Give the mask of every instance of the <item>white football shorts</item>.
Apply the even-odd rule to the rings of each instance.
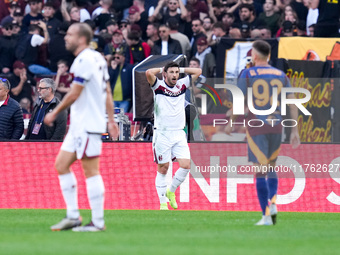
[[[190,159],[190,154],[189,147],[187,141],[186,133],[182,130],[164,131],[154,130],[153,137],[153,149],[154,161],[158,164],[163,164],[175,159],[175,158],[180,159]]]
[[[101,135],[99,134],[90,134],[86,132],[80,132],[75,134],[71,132],[68,132],[61,147],[61,150],[73,153],[74,152],[76,152],[77,158],[77,159],[81,159],[85,156],[89,157],[89,158],[93,157],[97,157],[101,155],[102,147],[102,142]]]

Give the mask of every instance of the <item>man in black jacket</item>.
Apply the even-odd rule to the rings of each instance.
[[[180,43],[176,40],[171,38],[170,35],[170,30],[168,26],[166,25],[160,25],[159,30],[159,34],[160,40],[156,41],[151,51],[152,56],[153,55],[159,55],[178,54],[182,54],[182,49]]]
[[[20,106],[18,102],[17,102],[9,96],[10,86],[10,82],[6,79],[0,78],[0,134],[0,140],[8,140],[10,139],[19,140],[23,134],[24,128],[23,114]]]
[[[58,115],[57,119],[55,121],[53,126],[49,126],[45,125],[43,121],[46,114],[54,109],[59,103],[59,99],[54,96],[56,89],[56,85],[53,79],[48,78],[44,78],[40,80],[37,90],[39,91],[39,96],[41,99],[37,105],[35,106],[30,120],[26,138],[26,140],[62,140],[66,132],[67,118],[67,112],[65,111]]]

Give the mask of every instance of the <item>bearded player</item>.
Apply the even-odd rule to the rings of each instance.
[[[179,68],[178,64],[174,62],[170,62],[163,68],[151,68],[146,71],[146,77],[154,93],[154,126],[153,145],[154,159],[157,164],[157,174],[155,183],[160,202],[160,210],[168,210],[167,197],[169,200],[170,204],[173,209],[177,209],[178,207],[175,196],[175,192],[178,186],[184,181],[190,170],[190,153],[185,132],[184,133],[185,121],[185,93],[189,86],[201,75],[202,71],[200,68]],[[169,166],[169,162],[176,158],[179,164],[179,168],[176,172],[173,178],[169,189],[167,189],[166,176]],[[162,72],[163,79],[159,80],[155,75]],[[186,77],[179,79],[179,73],[187,73]]]

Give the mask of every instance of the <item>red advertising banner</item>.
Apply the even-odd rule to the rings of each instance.
[[[251,163],[247,162],[247,148],[245,143],[190,143],[192,158],[191,174],[176,192],[180,210],[220,210],[243,211],[260,211],[257,200]],[[279,176],[278,207],[281,211],[321,212],[340,212],[340,144],[303,144],[298,149],[292,150],[290,145],[283,144],[276,167]],[[53,166],[55,157],[61,144],[44,142],[1,142],[0,147],[0,208],[66,208],[60,190],[57,174]],[[155,187],[156,165],[153,161],[151,143],[104,143],[102,156],[100,165],[106,189],[105,209],[159,209],[159,203]],[[85,180],[82,173],[81,165],[78,161],[73,168],[78,180],[78,192],[80,208],[89,208],[86,195]],[[168,180],[170,184],[172,170],[168,174]],[[173,169],[177,169],[178,165],[174,162]]]

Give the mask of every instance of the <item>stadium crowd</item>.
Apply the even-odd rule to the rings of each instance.
[[[39,77],[53,77],[56,83],[56,97],[61,98],[68,92],[73,76],[67,71],[75,57],[65,49],[64,37],[69,26],[77,22],[86,22],[94,30],[94,36],[90,46],[105,56],[108,63],[111,86],[116,107],[124,108],[126,112],[130,111],[132,104],[132,68],[151,54],[163,55],[174,54],[185,54],[188,60],[192,59],[198,63],[203,71],[203,76],[210,78],[215,77],[216,55],[216,47],[221,37],[265,39],[286,36],[306,36],[335,37],[339,35],[338,27],[339,19],[339,4],[323,0],[177,0],[129,0],[123,1],[99,0],[0,0],[0,22],[1,26],[0,47],[0,77],[9,79],[11,86],[9,93],[21,106],[24,113],[31,114],[35,104],[39,101],[37,87]]]

